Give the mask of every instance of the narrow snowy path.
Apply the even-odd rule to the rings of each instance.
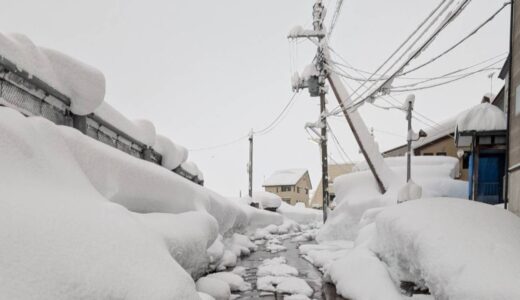
[[[344,298],[337,296],[333,285],[322,282],[322,274],[312,265],[300,256],[298,248],[299,242],[295,242],[290,239],[286,239],[282,244],[288,250],[275,253],[272,253],[267,250],[265,245],[259,245],[258,250],[254,252],[248,257],[244,257],[237,265],[246,268],[246,274],[243,278],[252,285],[252,290],[243,293],[236,299],[263,299],[268,300],[275,299],[277,300],[291,298],[281,293],[266,292],[258,289],[257,283],[258,277],[258,267],[267,259],[272,259],[280,256],[286,258],[286,264],[297,269],[299,273],[297,277],[305,280],[312,289],[314,294],[308,299],[327,300],[331,299],[340,300],[344,300]],[[295,297],[291,299],[306,299]]]

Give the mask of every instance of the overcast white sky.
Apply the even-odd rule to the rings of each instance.
[[[294,25],[310,25],[312,0],[239,0],[219,1],[55,0],[0,0],[0,27],[2,32],[18,32],[28,35],[36,44],[56,49],[82,60],[104,72],[107,80],[106,100],[130,118],[146,118],[154,122],[159,132],[188,148],[200,148],[228,142],[246,134],[252,128],[259,129],[269,124],[290,98],[291,57],[296,60],[296,68],[300,70],[311,61],[315,48],[307,42],[300,43],[293,52],[285,36]],[[351,65],[373,72],[379,65],[440,1],[429,0],[345,0],[331,44]],[[255,189],[260,189],[264,178],[280,168],[307,168],[316,187],[320,174],[319,146],[309,141],[303,125],[318,118],[318,98],[310,98],[305,90],[298,96],[294,105],[282,123],[267,135],[258,137],[255,142]],[[247,176],[248,142],[244,140],[229,146],[205,151],[190,152],[190,157],[205,173],[206,185],[225,195],[238,195],[240,189],[247,194]],[[479,62],[508,51],[509,8],[477,35],[449,55],[417,73],[417,77],[438,75]],[[483,94],[490,91],[489,71],[453,84],[416,93],[416,110],[439,122],[480,101]],[[420,58],[421,62],[438,53],[470,31],[502,5],[503,0],[473,0],[463,13]],[[383,111],[372,107],[364,107],[360,110],[369,128],[373,126],[381,151],[404,143],[406,126],[403,113]],[[332,119],[332,126],[342,145],[352,159],[360,159],[358,149],[344,119]],[[331,16],[336,1],[325,1]],[[493,83],[495,93],[504,83],[496,78]],[[337,151],[330,143],[331,155],[341,162]],[[330,107],[334,107],[335,100],[330,96]],[[404,100],[405,95],[396,95],[397,99]],[[415,128],[426,127],[416,122]]]

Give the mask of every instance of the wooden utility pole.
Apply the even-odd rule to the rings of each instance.
[[[249,160],[248,167],[249,183],[248,194],[252,199],[253,183],[253,130],[251,130],[249,136]]]
[[[325,86],[326,74],[323,49],[320,42],[326,37],[318,36],[318,47],[316,57],[316,68],[319,73],[318,77],[320,104],[320,125],[321,129],[320,133],[320,142],[322,170],[322,192],[323,202],[322,206],[323,210],[323,221],[326,222],[328,216],[329,200],[328,162],[327,135],[326,104],[325,94],[326,94]],[[320,0],[317,0],[313,7],[313,28],[315,32],[323,32],[323,22],[325,15],[325,9]]]
[[[413,133],[412,128],[412,112],[414,104],[414,97],[409,96],[406,100],[407,110],[407,118],[406,116],[408,124],[407,141],[407,178],[406,182],[409,182],[411,178],[411,162]]]

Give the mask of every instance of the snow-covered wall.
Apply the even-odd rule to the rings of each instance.
[[[8,35],[0,33],[0,56],[15,64],[18,69],[38,78],[63,94],[69,97],[71,102],[71,111],[78,115],[86,115],[93,112],[103,102],[105,94],[105,77],[100,71],[88,65],[62,53],[54,50],[36,46],[31,40],[24,35],[20,34],[12,34]]]

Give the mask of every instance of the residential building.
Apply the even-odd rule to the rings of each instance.
[[[450,156],[459,159],[459,164],[460,172],[456,179],[467,180],[468,176],[468,170],[469,166],[468,162],[469,154],[465,153],[462,157],[458,157],[458,150],[455,144],[454,137],[457,117],[453,117],[438,124],[432,128],[425,130],[428,136],[412,143],[412,150],[415,156]],[[407,147],[405,143],[404,145],[393,148],[382,153],[384,157],[394,157],[406,155]]]
[[[283,201],[294,206],[297,203],[304,203],[307,208],[309,205],[309,192],[312,188],[310,177],[308,171],[305,169],[288,169],[284,170],[279,170],[275,172],[268,178],[264,182],[263,186],[266,191],[279,195]]]
[[[352,172],[354,165],[355,164],[347,163],[345,164],[332,164],[328,166],[329,189],[329,193],[330,201],[333,201],[335,197],[334,185],[333,184],[335,178],[342,175]],[[315,208],[323,208],[323,187],[321,179],[311,199],[310,207]]]

